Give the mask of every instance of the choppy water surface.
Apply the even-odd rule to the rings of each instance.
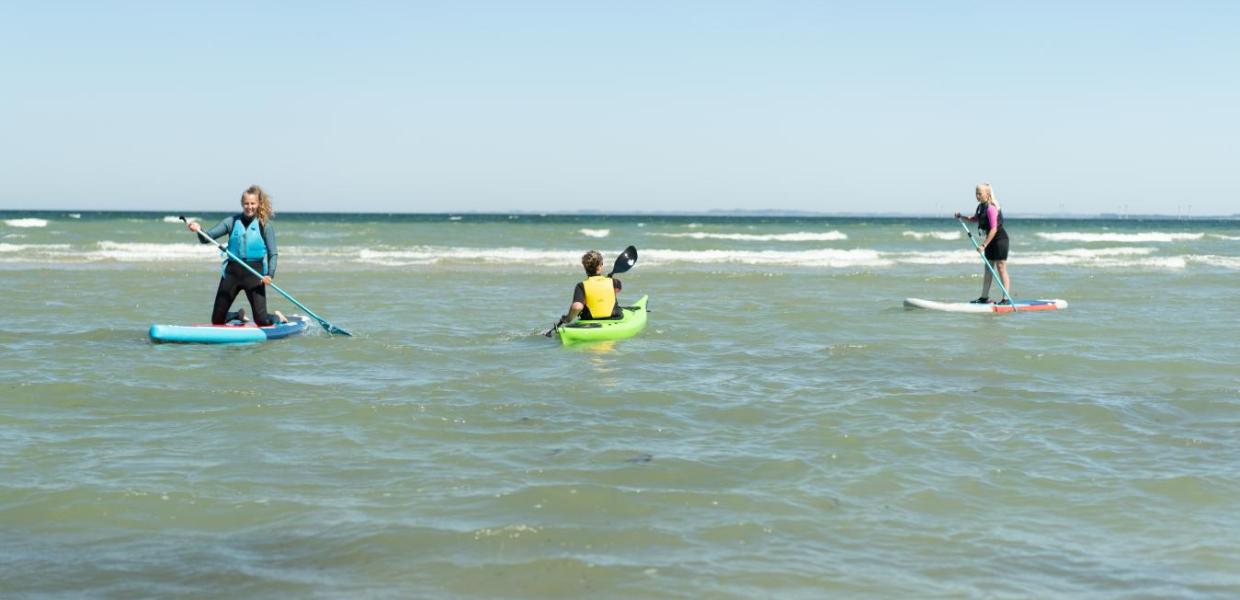
[[[170,596],[573,597],[1073,596],[1234,597],[1240,594],[1240,318],[1240,225],[1233,221],[1011,220],[1014,295],[1069,300],[1068,311],[982,317],[904,310],[903,297],[968,300],[979,293],[981,266],[957,224],[944,220],[494,216],[279,216],[280,284],[320,314],[358,334],[346,340],[321,334],[250,347],[150,345],[149,324],[199,322],[209,317],[219,258],[164,214],[0,213],[0,275],[5,283],[0,349],[0,595]],[[650,294],[650,326],[633,340],[568,350],[539,335],[566,307],[586,248],[613,254],[632,243],[642,258],[624,279],[626,299]]]

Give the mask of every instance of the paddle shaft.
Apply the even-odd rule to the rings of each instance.
[[[1003,283],[1001,278],[988,259],[986,258],[982,249],[963,220],[959,220],[967,235],[975,248],[979,253],[984,263],[990,271],[994,278],[995,283],[1000,287],[1004,294],[1004,296],[1011,304],[1014,313],[1016,309],[1015,301],[1011,297]]]
[[[347,336],[353,335],[343,329],[333,325],[316,314],[278,286],[273,283],[266,284],[318,321],[329,333],[340,333]],[[203,239],[215,245],[232,260],[260,279],[264,276],[252,268],[244,261],[229,251],[226,245],[217,242],[208,236],[200,227],[196,232]],[[181,217],[182,222],[187,220]]]

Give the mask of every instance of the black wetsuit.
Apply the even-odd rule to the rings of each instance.
[[[996,234],[984,250],[984,254],[987,259],[993,261],[1007,261],[1009,250],[1009,238],[1003,225],[1004,221],[1001,208],[996,210],[998,222],[994,224],[990,223],[988,212],[989,203],[980,203],[975,215],[978,225],[978,230],[984,240],[990,229],[998,227]]]
[[[261,326],[271,325],[272,321],[267,310],[265,288],[261,278],[256,276],[229,258],[218,286],[211,317],[211,322],[217,325],[224,324],[228,317],[228,310],[239,293],[244,291],[251,306],[255,324]],[[266,275],[275,277],[277,254],[274,229],[270,222],[260,227],[267,250]],[[212,239],[231,234],[235,223],[239,221],[243,227],[248,227],[254,219],[238,214],[226,218],[205,233]],[[246,260],[246,264],[259,273],[263,272],[263,260]],[[202,243],[211,243],[204,239],[200,237]]]

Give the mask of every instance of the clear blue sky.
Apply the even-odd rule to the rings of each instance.
[[[0,208],[231,210],[242,188],[257,182],[271,190],[281,211],[495,211],[775,209],[922,213],[971,207],[973,184],[991,180],[1008,212],[1135,212],[1230,214],[1240,212],[1240,7],[1235,2],[655,2],[574,2],[200,3],[57,2],[0,4]]]

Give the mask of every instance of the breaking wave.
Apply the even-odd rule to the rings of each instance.
[[[1183,241],[1199,240],[1204,237],[1205,233],[1169,232],[1116,233],[1059,232],[1037,232],[1037,236],[1045,240],[1059,242],[1072,242],[1095,243],[1101,242],[1124,243],[1147,243],[1151,242],[1164,243]]]
[[[837,241],[849,239],[847,235],[839,231],[832,231],[828,232],[799,232],[779,234],[710,233],[706,232],[678,233],[652,233],[648,235],[675,238],[686,238],[699,240],[708,239],[739,241],[773,241],[796,242],[819,241]]]
[[[5,225],[12,227],[25,228],[34,228],[45,227],[49,224],[49,220],[34,218],[23,218],[21,219],[12,219],[4,220]]]
[[[798,250],[746,250],[724,249],[691,250],[658,248],[641,250],[641,265],[647,268],[674,268],[679,266],[740,265],[764,267],[853,268],[884,268],[896,266],[937,267],[948,265],[980,267],[977,253],[970,249],[939,251],[886,251],[864,248],[843,249],[821,248]],[[317,264],[364,265],[387,267],[430,265],[437,266],[480,267],[512,265],[538,269],[572,269],[579,267],[580,249],[540,249],[524,247],[391,246],[296,245],[281,247],[282,264],[289,265],[305,259]],[[220,254],[204,244],[127,243],[103,241],[86,245],[0,243],[0,263],[63,264],[105,262],[124,263],[219,262]],[[1240,257],[1202,254],[1159,255],[1159,248],[1144,246],[1120,246],[1101,248],[1075,248],[1035,252],[1013,252],[1009,260],[1014,267],[1031,266],[1113,269],[1182,269],[1195,265],[1234,270],[1240,269]],[[605,253],[605,261],[615,257]]]
[[[962,236],[961,231],[928,232],[904,231],[901,235],[918,240],[928,239],[945,240],[959,240]]]

